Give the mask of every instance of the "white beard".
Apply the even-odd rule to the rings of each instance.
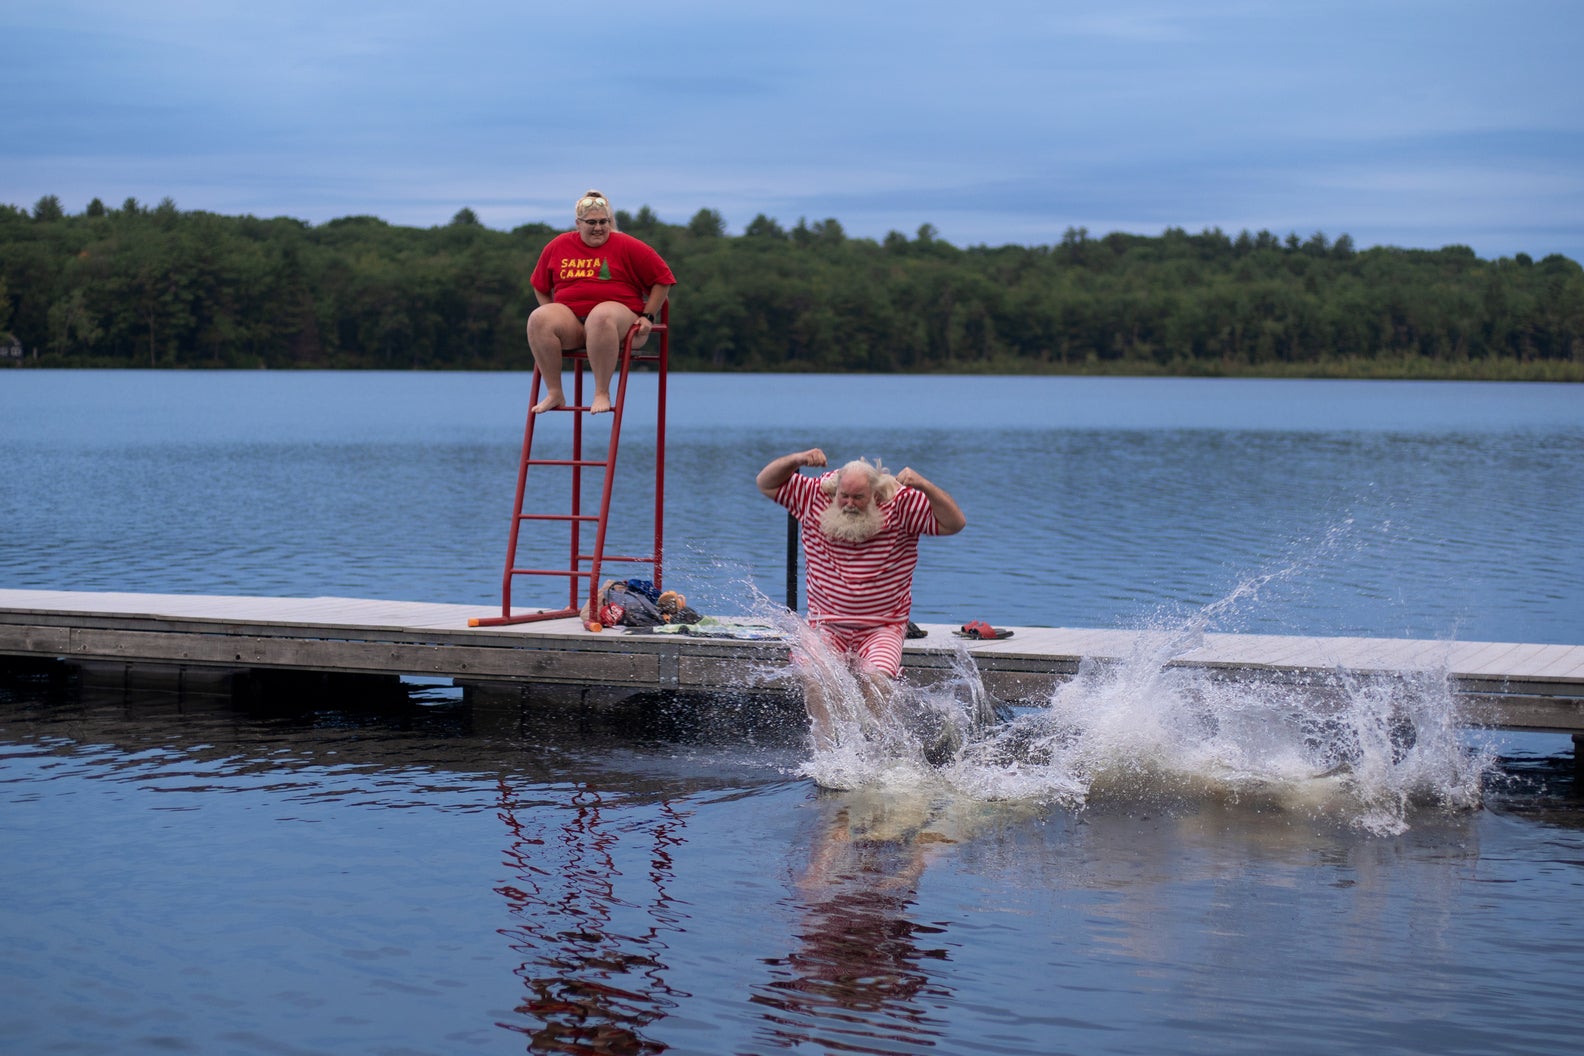
[[[845,510],[836,503],[832,503],[820,514],[819,525],[822,532],[832,539],[854,544],[864,543],[879,533],[884,525],[883,515],[878,506],[872,504],[865,510]]]

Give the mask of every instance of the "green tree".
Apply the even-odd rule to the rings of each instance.
[[[690,220],[687,227],[688,233],[695,238],[718,238],[725,235],[725,222],[721,214],[716,210],[705,208],[698,211]]]
[[[95,348],[103,334],[87,305],[85,291],[81,288],[76,288],[51,307],[49,313],[51,350],[65,354]]]
[[[761,213],[755,216],[745,229],[745,237],[756,239],[769,239],[783,241],[788,237],[786,231],[774,220]]]
[[[680,369],[784,370],[1096,370],[1169,372],[1425,372],[1439,376],[1584,378],[1584,268],[1562,256],[1481,261],[1468,247],[1358,249],[1348,236],[1289,237],[1168,227],[1158,236],[1068,228],[1057,245],[957,248],[924,223],[913,240],[893,231],[881,242],[848,236],[838,220],[799,221],[791,231],[761,212],[734,238],[715,209],[702,209],[684,225],[666,224],[647,205],[622,223],[661,249],[681,281],[670,333],[673,364]],[[539,223],[493,232],[465,207],[446,225],[418,230],[359,215],[321,223],[180,211],[168,197],[150,211],[130,197],[118,211],[91,204],[81,216],[66,216],[48,195],[32,209],[0,205],[0,324],[48,365],[244,366],[521,369],[528,361],[521,328],[535,301],[525,279],[558,226]]]

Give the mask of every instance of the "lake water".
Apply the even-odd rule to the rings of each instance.
[[[653,701],[598,712],[477,699],[418,681],[384,704],[326,694],[182,696],[16,666],[0,677],[0,1052],[463,1053],[1261,1053],[1545,1053],[1575,1044],[1584,822],[1567,738],[1461,730],[1434,671],[1387,686],[1356,686],[1324,717],[1301,698],[1200,684],[1164,669],[1164,653],[1078,678],[1046,705],[1021,709],[1007,737],[940,770],[883,757],[812,758],[799,725],[752,711],[748,670],[723,704]],[[1168,644],[1211,631],[1584,643],[1584,388],[1542,385],[1232,380],[677,375],[669,383],[665,580],[705,613],[760,613],[784,591],[785,516],[752,487],[769,458],[807,446],[914,467],[955,494],[971,523],[959,537],[924,541],[914,617],[927,622],[1154,628]],[[0,586],[55,589],[380,597],[496,606],[528,378],[512,374],[23,372],[0,371]],[[635,378],[629,395],[617,547],[643,537],[653,378]],[[1312,751],[1320,725],[1350,737],[1346,766],[1328,770]],[[1372,743],[1387,713],[1414,728],[1411,742]]]

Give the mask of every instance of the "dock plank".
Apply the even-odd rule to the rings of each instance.
[[[719,639],[670,634],[590,633],[575,619],[552,619],[495,627],[468,627],[469,618],[498,614],[490,606],[331,597],[290,598],[0,589],[0,654],[128,663],[313,670],[448,677],[461,681],[541,682],[668,689],[717,689],[784,672],[790,650],[787,642]],[[1037,698],[1073,676],[1081,662],[1125,663],[1133,657],[1235,677],[1295,682],[1427,672],[1444,676],[1493,725],[1584,732],[1584,646],[1211,633],[1195,639],[1168,632],[1086,628],[1016,627],[1007,639],[982,641],[956,637],[950,625],[924,624],[927,636],[904,644],[905,674],[923,682],[949,677],[963,655],[977,667],[993,694]]]

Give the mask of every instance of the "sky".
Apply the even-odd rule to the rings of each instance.
[[[494,229],[541,221],[569,229],[573,202],[589,187],[604,191],[619,210],[649,208],[670,224],[714,208],[735,234],[761,213],[788,226],[834,218],[851,237],[914,236],[925,223],[956,246],[1058,243],[1067,229],[1157,235],[1169,227],[1352,237],[1358,247],[1470,245],[1482,258],[1560,253],[1584,262],[1584,0],[783,0],[690,0],[582,5],[525,0],[1,0],[0,201],[25,207],[52,193],[74,214],[96,197],[109,206],[171,198],[180,209],[322,221],[360,214],[421,228],[447,223],[464,206]]]

